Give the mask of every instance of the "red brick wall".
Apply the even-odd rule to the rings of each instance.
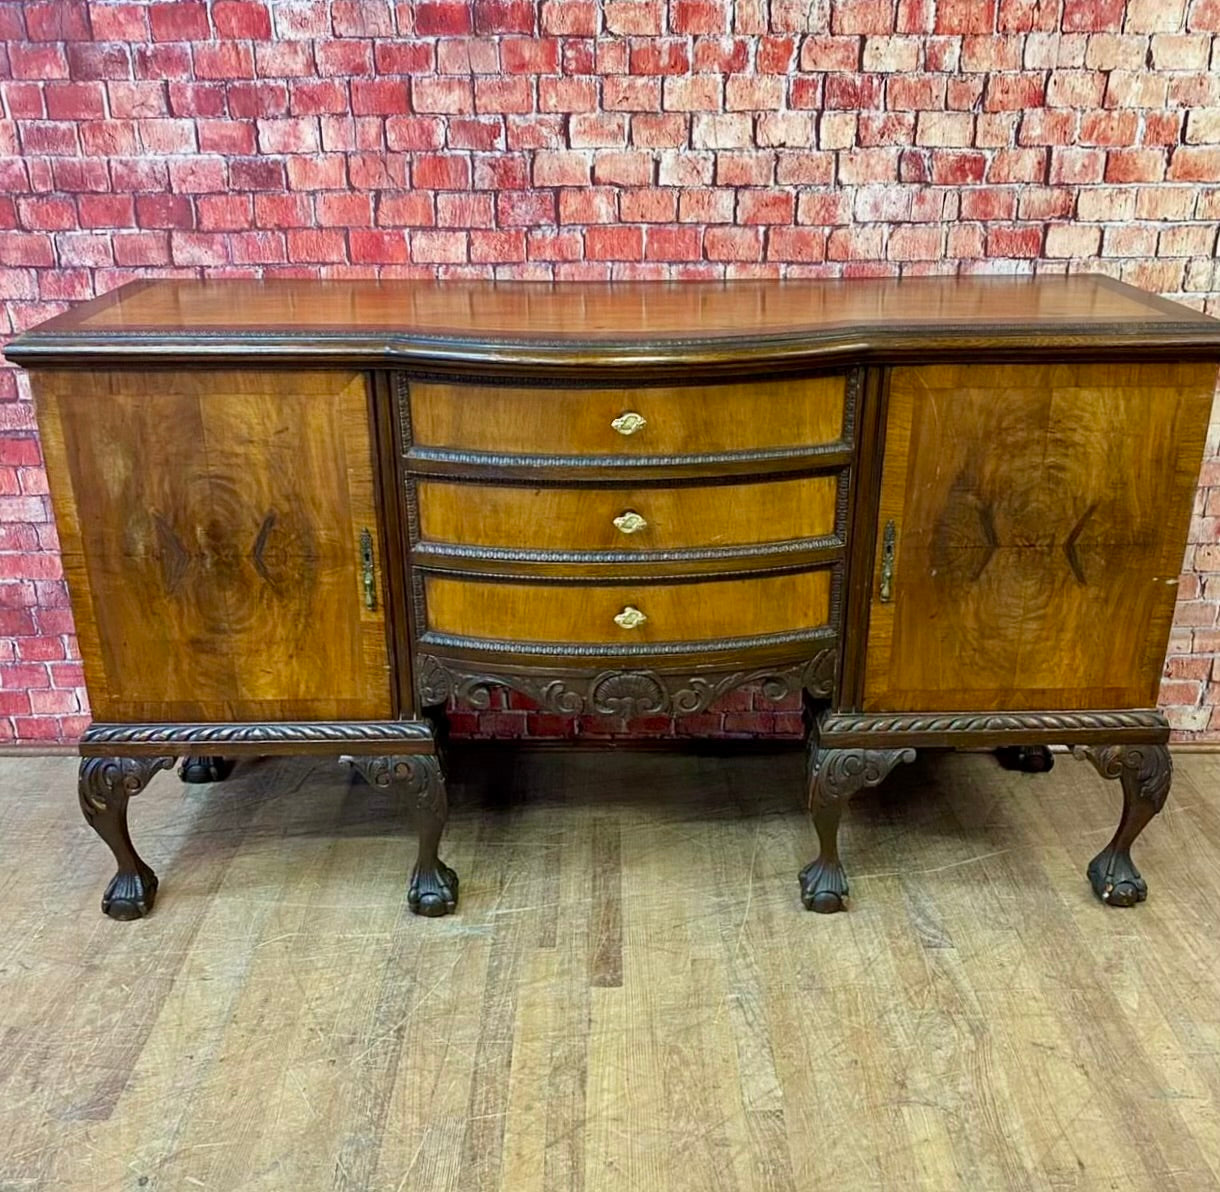
[[[1205,309],[1218,309],[1215,253],[1220,204],[1220,0],[576,0],[392,3],[387,0],[216,0],[205,2],[0,2],[0,337],[138,275],[178,273],[558,278],[800,276],[1099,270]],[[88,717],[27,390],[17,373],[0,369],[0,740],[71,739]],[[1216,659],[1220,641],[1220,424],[1210,439],[1162,699],[1179,731],[1220,738]],[[745,693],[689,728],[705,731],[789,731],[796,716],[755,707]],[[509,734],[565,732],[568,725],[512,703],[458,727]],[[620,731],[623,725],[588,722],[583,731]]]

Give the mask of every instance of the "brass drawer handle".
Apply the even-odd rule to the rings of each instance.
[[[613,519],[614,526],[624,534],[630,535],[645,529],[648,524],[644,518],[633,510],[627,510]]]
[[[628,605],[612,619],[623,629],[632,630],[643,624],[648,619],[646,615],[633,606]]]
[[[360,533],[360,550],[362,583],[366,608],[371,611],[377,609],[377,600],[372,538],[370,531],[365,527]]]
[[[630,436],[642,429],[646,424],[646,419],[634,411],[626,411],[612,421],[610,425],[615,431],[624,436]]]
[[[892,600],[892,591],[894,564],[896,531],[894,520],[888,520],[884,529],[880,577],[879,602],[887,603]]]

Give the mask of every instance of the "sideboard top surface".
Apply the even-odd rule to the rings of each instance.
[[[188,355],[219,361],[252,358],[401,362],[436,367],[585,367],[617,369],[705,366],[737,370],[759,364],[800,364],[864,358],[909,359],[951,352],[1138,354],[1173,351],[1220,356],[1220,321],[1103,276],[1081,274],[1032,279],[999,277],[881,279],[559,283],[490,281],[254,279],[136,281],[57,317],[11,342],[5,353],[18,364],[64,364]]]

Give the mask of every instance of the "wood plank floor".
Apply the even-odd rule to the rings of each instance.
[[[1220,1182],[1220,756],[1178,754],[1175,794],[1136,848],[1151,900],[1129,912],[1099,906],[1081,872],[1117,822],[1118,788],[1064,755],[1049,776],[1009,775],[987,755],[927,755],[851,805],[842,834],[855,899],[850,914],[821,918],[800,910],[795,875],[814,849],[796,752],[741,757],[468,751],[455,757],[454,809],[443,855],[463,876],[459,915],[434,922],[411,917],[403,893],[413,847],[396,801],[326,761],[281,758],[244,762],[226,784],[186,788],[165,772],[132,805],[134,837],[163,880],[157,911],[139,924],[110,923],[97,910],[111,858],[78,817],[72,758],[0,759],[0,1188],[541,1190],[1080,1189],[1210,1189]]]

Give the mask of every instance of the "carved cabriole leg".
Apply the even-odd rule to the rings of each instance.
[[[234,760],[211,754],[210,756],[189,756],[184,758],[178,770],[179,777],[183,782],[191,784],[202,784],[222,781],[230,775],[234,767]]]
[[[132,843],[127,826],[127,805],[130,797],[140,792],[157,771],[171,767],[175,759],[171,757],[87,757],[80,761],[78,791],[81,809],[87,822],[111,849],[117,863],[117,871],[102,897],[102,911],[114,919],[127,921],[143,917],[152,909],[158,885],[155,873],[138,855]]]
[[[1165,805],[1172,779],[1172,762],[1166,745],[1077,746],[1074,751],[1078,757],[1087,758],[1101,775],[1108,779],[1119,778],[1123,794],[1123,807],[1119,825],[1112,840],[1088,865],[1087,875],[1097,896],[1109,906],[1129,907],[1147,898],[1147,885],[1130,857],[1130,848],[1147,824]]]
[[[408,798],[418,837],[418,855],[410,880],[408,903],[414,913],[428,917],[438,917],[452,912],[456,907],[458,892],[458,875],[438,858],[439,842],[447,819],[448,807],[444,779],[439,758],[434,755],[414,755],[366,756],[344,756],[340,761],[358,770],[371,785],[385,788],[400,782]]]
[[[837,835],[845,801],[862,788],[878,786],[899,762],[912,762],[916,756],[914,748],[876,749],[824,749],[819,747],[816,726],[811,731],[808,744],[808,778],[812,813],[819,840],[819,855],[799,875],[802,901],[806,909],[821,913],[833,913],[847,908],[848,882],[838,854]]]

